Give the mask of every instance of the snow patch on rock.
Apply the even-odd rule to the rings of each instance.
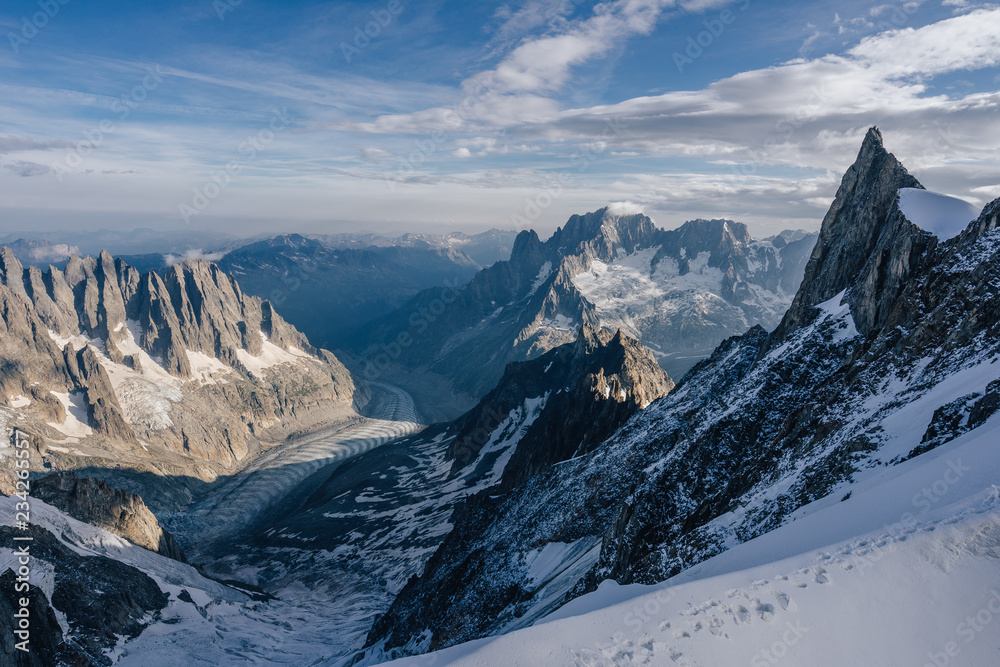
[[[907,219],[926,231],[930,232],[942,240],[953,238],[966,229],[970,222],[978,218],[980,211],[973,205],[961,199],[934,192],[916,188],[901,188],[899,192],[899,207]]]
[[[237,350],[238,359],[256,378],[263,379],[265,370],[283,364],[295,364],[304,361],[318,361],[306,352],[290,345],[288,350],[284,350],[269,341],[264,333],[260,333],[263,340],[263,349],[261,355],[255,357],[244,349]]]
[[[51,392],[64,406],[66,414],[65,420],[60,424],[49,422],[49,426],[71,438],[83,438],[91,435],[93,431],[90,427],[83,392],[61,393]]]

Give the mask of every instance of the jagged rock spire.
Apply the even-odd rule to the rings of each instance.
[[[789,333],[813,318],[816,306],[845,290],[859,331],[866,334],[872,331],[888,310],[912,271],[918,258],[933,240],[931,236],[908,221],[898,208],[899,188],[924,188],[884,146],[882,134],[873,126],[866,135],[856,160],[844,176],[835,198],[822,223],[820,234],[806,269],[803,280],[791,306],[772,336],[768,347],[772,347]]]

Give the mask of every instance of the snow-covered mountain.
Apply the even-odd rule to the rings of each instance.
[[[364,250],[374,247],[383,248],[406,248],[441,251],[458,253],[474,261],[481,269],[509,258],[517,233],[517,231],[494,229],[474,234],[455,232],[441,234],[419,233],[405,233],[398,235],[361,234],[355,233],[320,235],[315,237],[332,248]]]
[[[367,660],[424,652],[523,627],[550,598],[536,593],[540,583],[572,570],[574,582],[561,581],[562,603],[600,589],[602,582],[655,585],[783,526],[794,532],[797,520],[818,508],[833,506],[931,459],[940,459],[920,474],[960,475],[932,450],[969,432],[984,435],[995,427],[1000,370],[997,234],[1000,200],[994,201],[956,237],[945,241],[913,224],[899,208],[899,189],[922,187],[883,146],[881,135],[872,129],[828,213],[793,304],[772,334],[758,326],[723,343],[669,394],[642,411],[593,451],[543,470],[505,494],[496,490],[473,497],[455,517],[452,533],[371,630]],[[793,600],[798,579],[759,603],[726,603],[699,618],[704,629],[720,628],[727,608],[775,618],[783,601]],[[912,503],[914,515],[939,508],[950,483],[931,484],[924,496],[912,495],[891,506]],[[983,512],[996,513],[989,485],[998,478],[995,467],[968,489],[970,503],[987,503]],[[846,528],[841,539],[858,538],[879,526],[868,523]],[[949,610],[976,605],[965,590],[949,600]],[[815,571],[813,584],[836,580],[830,566]],[[649,656],[655,644],[641,641],[632,656]],[[877,492],[851,507],[862,516]],[[980,522],[972,520],[964,543],[974,541]],[[669,659],[671,647],[658,648],[658,660]],[[977,548],[996,549],[993,536]],[[777,550],[775,558],[803,553]]]
[[[573,340],[580,325],[623,329],[653,349],[665,370],[679,377],[723,340],[757,323],[773,328],[786,309],[799,282],[814,236],[793,231],[762,241],[754,241],[743,224],[724,220],[694,220],[674,230],[659,230],[647,216],[614,206],[572,218],[543,243],[532,230],[519,233],[509,261],[500,262],[478,273],[469,284],[459,289],[434,288],[418,295],[404,307],[360,330],[349,348],[358,355],[358,370],[368,377],[390,378],[416,394],[451,395],[453,400],[438,416],[450,418],[472,405],[496,384],[508,363],[534,358],[550,349]]]
[[[510,484],[595,447],[637,411],[668,392],[672,385],[646,348],[622,335],[584,328],[576,341],[531,361],[512,365],[498,386],[473,410],[453,424],[442,424],[355,457],[332,472],[321,470],[298,486],[312,487],[297,497],[289,490],[276,508],[242,530],[218,540],[210,523],[198,523],[198,507],[183,512],[198,529],[186,534],[201,567],[201,575],[162,560],[96,528],[85,527],[45,504],[37,504],[38,522],[56,541],[90,559],[89,570],[110,571],[118,560],[128,577],[150,576],[162,594],[151,588],[149,606],[130,610],[128,630],[75,625],[45,632],[43,640],[56,647],[73,643],[80,633],[125,665],[226,664],[227,660],[265,660],[273,664],[344,664],[362,647],[370,625],[449,535],[453,513],[467,497]],[[122,492],[61,475],[41,479],[42,486],[67,491],[43,496],[79,519],[84,497],[92,520],[105,515],[104,508],[122,505]],[[57,572],[55,580],[40,578],[37,613],[68,614],[66,604],[77,605],[88,580],[73,589],[74,579],[61,574],[72,559],[61,550],[44,554],[37,566]],[[265,490],[251,480],[222,487],[210,512],[227,523],[240,524],[230,507],[255,503],[254,492],[271,493],[275,476]],[[296,639],[280,639],[274,634],[287,632],[284,619],[296,619]],[[117,532],[133,541],[158,527],[154,520],[141,531]],[[276,474],[290,476],[288,461]],[[61,593],[68,585],[75,594]]]
[[[652,349],[664,368],[673,376],[680,378],[698,361],[708,355],[722,340],[758,324],[769,329],[776,325],[794,296],[816,236],[802,232],[788,232],[760,241],[753,240],[744,225],[725,220],[694,220],[673,231],[656,233],[646,246],[631,253],[619,252],[607,262],[593,258],[587,271],[573,275],[572,282],[587,301],[594,305],[601,326],[624,329]]]
[[[21,429],[35,435],[39,452],[52,470],[87,469],[138,492],[154,506],[175,508],[187,503],[193,490],[241,467],[263,450],[297,432],[338,424],[357,417],[355,410],[368,400],[369,389],[355,380],[331,353],[312,347],[303,335],[280,317],[269,302],[243,294],[238,283],[213,264],[201,261],[177,264],[164,273],[141,273],[104,252],[99,258],[71,258],[64,270],[24,268],[6,247],[0,253],[0,409],[17,419]]]
[[[575,255],[522,234],[512,259],[479,274],[455,300],[503,325],[468,329],[448,348],[471,365],[476,346],[492,365],[510,353],[497,347],[515,330],[536,352],[506,365],[495,384],[460,418],[419,431],[418,417],[399,388],[353,386],[351,398],[368,399],[393,421],[355,423],[275,448],[216,485],[191,511],[168,513],[162,527],[135,496],[66,475],[42,481],[48,502],[32,499],[38,576],[29,592],[43,659],[126,665],[211,664],[368,665],[403,657],[402,664],[648,665],[791,664],[992,664],[1000,646],[995,626],[1000,593],[990,589],[1000,574],[1000,291],[1000,198],[977,213],[925,189],[885,148],[873,127],[838,190],[789,306],[770,332],[758,325],[725,340],[675,387],[652,353],[622,327],[599,329],[590,323],[632,313],[631,331],[656,318],[659,297],[627,307],[616,304],[614,288],[586,300],[595,270],[607,285],[639,285],[663,295],[720,285],[744,313],[770,304],[755,287],[780,289],[794,236],[747,243],[731,221],[691,223],[686,232],[720,241],[692,256],[692,242],[656,231],[647,217],[577,216],[557,236]],[[225,392],[227,385],[285,407],[279,432],[297,415],[340,413],[346,393],[330,406],[289,389],[288,381],[320,366],[339,389],[332,356],[321,358],[265,305],[247,297],[211,299],[238,286],[209,264],[182,265],[172,276],[131,279],[132,271],[104,257],[48,274],[25,272],[4,255],[1,295],[5,326],[0,427],[31,426],[38,432],[36,454],[64,464],[42,422],[73,386],[90,411],[78,419],[94,434],[56,445],[83,460],[96,438],[118,456],[129,456],[135,437],[149,462],[162,461],[150,435],[129,419],[118,367],[142,374],[152,364],[187,387]],[[16,605],[9,570],[0,590],[0,630]],[[177,403],[167,413],[172,422],[204,406]],[[213,339],[219,369],[197,370]],[[0,571],[12,568],[16,556],[0,545]],[[148,504],[171,506],[167,487]],[[185,554],[174,552],[164,528],[175,534]],[[87,339],[84,353],[60,350]],[[439,315],[460,325],[468,315]],[[183,397],[208,404],[210,393]]]

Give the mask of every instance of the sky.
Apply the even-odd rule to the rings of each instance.
[[[668,229],[694,218],[727,218],[745,222],[757,238],[790,228],[817,229],[869,126],[879,126],[887,146],[925,186],[981,206],[1000,195],[1000,4],[960,0],[928,0],[891,4],[845,1],[769,2],[758,0],[517,0],[509,3],[397,0],[321,2],[298,0],[180,0],[152,4],[119,0],[6,0],[0,7],[0,232],[150,228],[225,232],[239,236],[292,232],[428,232],[534,228],[545,236],[572,215],[627,201]]]

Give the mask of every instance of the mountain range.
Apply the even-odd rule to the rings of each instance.
[[[622,329],[648,346],[671,375],[678,378],[724,339],[758,323],[773,328],[791,302],[816,235],[790,231],[762,241],[753,240],[744,224],[723,220],[693,220],[674,230],[659,230],[647,216],[615,206],[573,217],[543,243],[534,231],[522,231],[515,240],[510,259],[489,266],[460,288],[438,286],[420,293],[401,308],[360,328],[345,347],[353,356],[344,357],[366,378],[387,378],[417,396],[434,395],[438,400],[433,407],[422,401],[421,410],[436,418],[451,418],[473,404],[496,384],[508,363],[535,358],[546,351],[574,340],[581,325]]]
[[[32,549],[40,573],[27,592],[37,652],[17,664],[151,665],[240,663],[366,665],[399,659],[401,664],[772,664],[938,662],[956,655],[987,665],[1000,647],[988,623],[962,620],[991,604],[983,583],[1000,577],[1000,451],[995,446],[1000,406],[999,198],[980,210],[925,189],[870,129],[816,235],[790,231],[758,242],[733,220],[694,220],[675,230],[659,230],[647,216],[619,205],[572,218],[545,242],[532,231],[518,234],[509,257],[477,271],[467,284],[436,286],[351,333],[342,355],[316,348],[267,301],[243,293],[242,281],[275,256],[310,247],[303,236],[263,242],[261,262],[241,276],[199,259],[144,273],[105,253],[43,272],[0,253],[0,425],[15,431],[6,458],[26,433],[32,458],[46,466],[32,477]],[[10,570],[0,584],[0,618],[9,619],[18,606]],[[5,495],[0,503],[13,514],[18,498]]]

